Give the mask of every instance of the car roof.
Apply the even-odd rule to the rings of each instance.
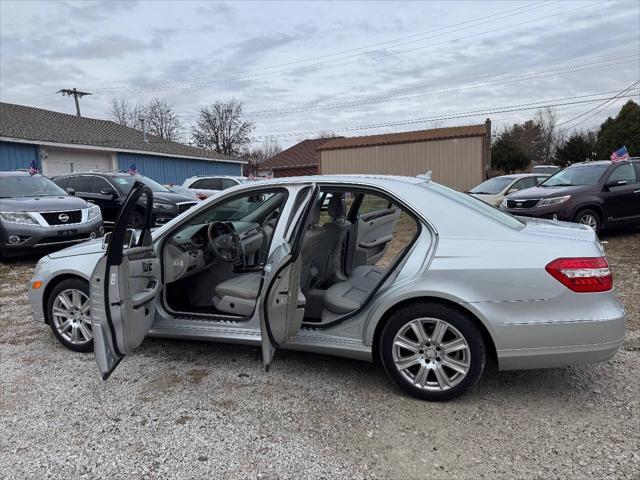
[[[0,171],[0,176],[6,177],[15,176],[31,176],[28,171],[16,170],[12,171]],[[43,175],[36,174],[35,175],[41,176]]]
[[[188,178],[190,179],[205,178],[203,179],[214,178],[221,178],[242,179],[247,179],[248,177],[243,176],[223,175],[195,175],[191,177]]]

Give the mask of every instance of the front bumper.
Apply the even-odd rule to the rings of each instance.
[[[540,207],[526,208],[513,208],[499,207],[504,211],[517,216],[524,216],[555,220],[568,221],[572,221],[572,210],[569,205],[561,204]]]
[[[86,222],[68,225],[55,225],[49,226],[16,224],[4,222],[0,223],[0,248],[3,254],[19,253],[34,249],[68,245],[81,242],[101,236],[104,232],[102,225],[102,216],[98,216]],[[20,237],[19,243],[10,242],[10,237]]]

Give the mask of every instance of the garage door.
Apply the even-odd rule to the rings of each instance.
[[[43,173],[50,177],[66,173],[75,172],[84,172],[92,170],[108,170],[113,168],[110,154],[106,153],[94,152],[71,151],[46,149],[46,157],[43,161]]]

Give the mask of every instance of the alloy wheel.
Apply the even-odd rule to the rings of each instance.
[[[468,342],[458,329],[444,320],[433,318],[419,318],[406,323],[396,334],[393,341],[392,353],[394,365],[402,377],[415,387],[428,391],[443,391],[451,389],[464,380],[471,366],[471,352]]]
[[[55,297],[51,313],[54,326],[59,334],[70,343],[76,345],[81,345],[90,342],[93,338],[90,310],[90,301],[87,295],[82,291],[75,289],[67,289],[62,291]]]
[[[586,225],[590,227],[595,230],[597,230],[598,224],[598,220],[594,215],[590,214],[585,214],[580,217],[579,222],[581,224]]]

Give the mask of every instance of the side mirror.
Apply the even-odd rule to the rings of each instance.
[[[613,187],[615,187],[627,185],[627,180],[614,180],[612,181],[607,181],[605,184],[605,188],[609,189]]]
[[[508,195],[512,193],[516,192],[520,189],[513,187],[508,190],[507,191],[505,195]]]
[[[123,249],[127,249],[132,247],[136,241],[136,229],[126,229],[125,236],[123,245]],[[110,239],[112,235],[112,231],[104,234],[102,243],[102,247],[105,251],[107,249]]]
[[[109,196],[115,199],[116,198],[118,197],[118,193],[117,192],[114,188],[108,187],[102,189],[98,192],[102,195]]]
[[[68,195],[71,196],[75,196],[76,194],[75,190],[72,188],[66,188],[65,190]]]

